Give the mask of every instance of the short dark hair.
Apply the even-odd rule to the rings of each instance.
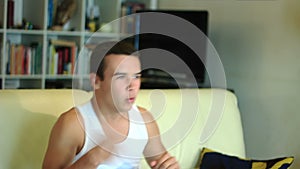
[[[99,44],[93,49],[90,60],[90,73],[96,73],[102,81],[104,78],[104,71],[107,65],[106,66],[105,57],[111,54],[117,54],[132,55],[138,57],[138,53],[136,49],[135,49],[133,45],[127,42],[121,41],[111,41],[107,42],[104,42]]]

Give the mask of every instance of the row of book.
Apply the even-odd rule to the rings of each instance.
[[[145,4],[141,2],[126,1],[121,4],[121,17],[123,17],[121,20],[121,32],[124,33],[136,33],[138,25],[137,22],[136,17],[132,16],[128,16],[127,15],[133,14],[137,12],[138,10],[142,10],[145,9]],[[123,16],[127,16],[126,18]]]
[[[74,73],[76,60],[77,58],[78,48],[75,42],[74,41],[58,40],[50,40],[48,51],[47,63],[47,74],[52,75],[62,74],[66,75],[70,75]]]
[[[12,44],[8,41],[6,44],[6,62],[5,60],[6,66],[6,74],[14,75],[19,74],[24,75],[28,75],[41,74],[42,72],[42,46],[38,43],[33,43],[29,46],[28,46],[21,44]]]
[[[70,75],[74,74],[76,68],[76,74],[84,75],[89,73],[89,60],[91,53],[90,49],[86,49],[81,51],[81,55],[78,57],[78,47],[74,41],[58,40],[49,40],[49,44],[47,54],[45,58],[46,64],[45,73],[49,75]],[[7,75],[41,75],[43,71],[43,51],[41,43],[33,43],[29,45],[19,44],[14,44],[7,41],[6,45],[4,61],[6,66],[5,70]]]
[[[90,71],[90,59],[92,51],[92,49],[96,46],[92,44],[87,44],[82,48],[79,51],[78,47],[74,41],[62,40],[56,40],[52,39],[51,41],[50,39],[47,57],[47,71],[46,73],[50,75],[60,75],[58,74],[70,75],[74,74],[79,75],[88,75]]]
[[[126,1],[122,3],[121,6],[121,16],[129,15],[135,13],[136,13],[136,11],[145,9],[145,4],[141,2],[127,1]]]

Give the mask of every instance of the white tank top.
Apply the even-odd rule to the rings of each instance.
[[[136,105],[134,105],[128,113],[129,117],[129,129],[127,138],[121,142],[115,145],[113,154],[103,163],[98,166],[97,169],[135,169],[139,168],[141,160],[143,156],[143,152],[148,140],[148,133],[143,119]],[[82,149],[75,157],[73,161],[74,162],[81,158],[85,154],[94,147],[99,145],[105,137],[105,134],[93,108],[91,101],[76,107],[83,118],[85,131],[85,141]]]

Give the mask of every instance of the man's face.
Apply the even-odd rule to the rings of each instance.
[[[140,86],[141,66],[140,61],[137,57],[125,55],[120,55],[112,54],[107,56],[105,62],[106,66],[104,72],[104,78],[101,82],[101,86],[100,88],[105,98],[99,98],[102,99],[106,99],[105,103],[116,108],[120,112],[126,112],[130,110],[135,100],[139,90]]]

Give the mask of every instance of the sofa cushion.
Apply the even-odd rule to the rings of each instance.
[[[200,169],[242,169],[240,168],[247,169],[278,169],[287,169],[292,163],[294,159],[294,157],[282,157],[264,160],[246,159],[221,153],[207,148],[203,148],[202,153],[201,151],[199,162],[200,160]]]

